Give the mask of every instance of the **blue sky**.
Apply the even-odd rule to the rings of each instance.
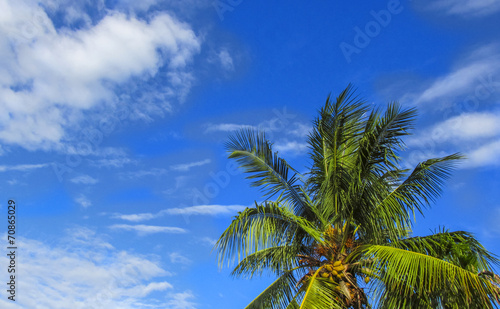
[[[1,308],[244,308],[273,278],[247,280],[230,278],[228,267],[219,271],[212,245],[237,212],[263,198],[226,157],[224,146],[230,131],[248,126],[265,130],[277,150],[300,171],[308,171],[306,138],[312,120],[330,92],[335,95],[352,82],[360,95],[375,107],[394,101],[419,110],[418,123],[403,162],[410,167],[425,158],[459,152],[468,155],[448,183],[442,198],[422,217],[418,215],[414,233],[422,236],[441,226],[473,232],[489,250],[500,255],[500,173],[500,40],[498,36],[500,1],[492,0],[337,1],[258,1],[236,0],[58,1],[0,1],[0,155],[0,212],[6,216],[7,199],[14,198],[18,205],[18,302],[7,301],[5,291],[0,299]],[[0,277],[6,279],[7,257],[0,255]]]

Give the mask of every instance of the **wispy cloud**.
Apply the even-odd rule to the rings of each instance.
[[[218,56],[221,66],[227,71],[233,71],[234,69],[233,59],[230,54],[228,50],[225,48],[222,48],[218,54]]]
[[[244,210],[247,206],[239,205],[199,205],[195,206],[180,208],[171,208],[162,210],[154,214],[152,213],[126,214],[112,214],[110,218],[124,220],[132,222],[138,222],[143,221],[150,220],[162,217],[166,215],[207,215],[211,216],[224,215],[231,215],[236,212]]]
[[[134,231],[141,235],[146,235],[158,233],[172,233],[174,234],[185,233],[188,231],[182,228],[174,227],[161,226],[141,225],[134,225],[120,224],[116,224],[109,227],[109,228],[117,230]]]
[[[468,168],[484,166],[500,166],[500,114],[493,112],[479,112],[477,113],[464,113],[441,122],[428,129],[424,130],[414,137],[408,139],[407,144],[414,149],[419,149],[431,156],[440,156],[445,154],[444,150],[451,148],[466,155],[467,159],[460,166],[464,168]]]
[[[228,132],[235,131],[243,129],[256,129],[256,127],[251,125],[244,124],[226,123],[221,123],[219,124],[209,124],[206,126],[205,133],[218,132]]]
[[[171,263],[178,264],[182,264],[187,265],[191,263],[192,261],[188,258],[177,252],[174,252],[169,255],[169,256]]]
[[[192,302],[191,300],[195,298],[192,292],[190,291],[184,291],[186,292],[178,293],[174,294],[170,296],[171,300],[166,304],[167,308],[174,309],[196,309],[197,307],[196,303]]]
[[[494,166],[500,166],[500,139],[483,145],[477,149],[470,151],[467,155],[468,159],[465,163],[466,168],[467,167]]]
[[[87,208],[91,206],[92,204],[92,203],[86,196],[82,194],[83,195],[78,196],[75,200],[76,204],[77,203],[84,208]]]
[[[411,146],[414,145],[423,145],[430,142],[441,143],[451,142],[460,144],[466,141],[476,141],[497,136],[500,136],[500,114],[484,112],[480,113],[466,113],[453,117],[435,125],[430,129],[426,130],[412,138],[408,139],[407,144]]]
[[[174,165],[170,166],[171,169],[175,171],[180,171],[184,172],[188,171],[192,168],[195,167],[199,167],[210,163],[212,161],[209,159],[205,159],[205,160],[188,163]]]
[[[109,158],[94,160],[90,161],[90,165],[101,168],[101,167],[114,168],[120,168],[128,164],[132,164],[136,163],[136,161],[126,157],[122,157],[118,158]]]
[[[132,171],[120,173],[120,176],[125,178],[134,179],[144,177],[155,177],[162,176],[168,173],[168,170],[163,168],[151,168],[153,169],[144,170]]]
[[[99,182],[98,179],[96,179],[88,175],[81,175],[71,179],[70,181],[76,184],[85,184],[89,185],[96,184]]]
[[[431,9],[442,11],[449,15],[457,15],[467,17],[478,17],[493,14],[500,11],[500,1],[496,0],[431,0],[429,5]]]
[[[125,220],[126,221],[137,222],[149,220],[159,217],[159,215],[158,214],[146,213],[143,213],[139,214],[131,214],[127,215],[123,214],[116,214],[112,215],[112,218],[117,219]]]
[[[174,215],[212,215],[210,216],[225,214],[234,214],[235,212],[244,210],[247,206],[237,205],[201,205],[197,206],[194,206],[182,208],[175,208],[167,209],[163,211],[165,214]]]
[[[202,242],[202,243],[212,247],[215,245],[217,240],[209,237],[204,237],[199,240]]]
[[[18,165],[12,165],[8,166],[4,165],[0,165],[0,172],[13,171],[28,171],[30,170],[44,168],[50,166],[47,164],[22,164]]]
[[[487,92],[492,93],[500,90],[500,81],[496,79],[500,76],[500,48],[496,45],[487,45],[473,51],[458,67],[448,74],[439,78],[420,94],[416,96],[416,104],[422,104],[441,101],[445,99],[455,98],[461,95],[467,94],[478,97],[488,96]]]

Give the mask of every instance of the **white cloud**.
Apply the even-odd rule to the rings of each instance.
[[[92,205],[91,201],[84,195],[83,194],[81,195],[75,199],[76,204],[77,203],[84,208],[86,208]]]
[[[486,139],[500,135],[500,115],[485,112],[483,113],[465,113],[446,120],[436,125],[431,129],[415,137],[408,140],[407,145],[422,145],[430,142],[435,143],[454,142],[459,144],[465,141],[477,141],[480,139]]]
[[[496,0],[440,0],[436,1],[434,0],[429,4],[431,9],[443,11],[448,15],[452,15],[469,16],[476,17],[493,14],[500,10],[500,1]]]
[[[126,221],[137,222],[154,219],[155,218],[159,216],[151,213],[143,213],[141,214],[131,214],[127,215],[123,214],[116,214],[112,215],[112,218],[117,219],[125,220]]]
[[[308,144],[306,143],[294,141],[285,141],[287,142],[279,143],[273,145],[273,150],[282,153],[286,153],[301,154],[305,154],[309,151]]]
[[[500,91],[500,81],[496,80],[500,74],[500,52],[498,46],[494,45],[487,45],[473,51],[469,57],[464,61],[452,72],[438,79],[420,94],[416,95],[416,104],[423,104],[433,102],[438,102],[444,99],[456,98],[467,93],[471,96],[470,100],[483,100],[488,98],[495,92]]]
[[[170,167],[172,170],[179,171],[184,171],[182,172],[188,171],[192,168],[202,166],[210,163],[212,161],[209,159],[205,159],[205,160],[188,163],[182,164],[173,165]]]
[[[174,292],[173,286],[163,278],[171,275],[161,267],[157,261],[152,258],[115,249],[110,245],[95,237],[95,233],[91,233],[91,237],[86,239],[79,237],[75,243],[71,234],[62,243],[49,245],[39,241],[23,238],[18,239],[20,248],[19,255],[23,257],[22,261],[17,270],[19,279],[17,283],[19,294],[15,304],[4,297],[0,298],[0,307],[17,309],[22,308],[49,308],[53,309],[84,308],[104,309],[106,308],[138,309],[156,308],[157,304],[175,302],[178,298],[173,293],[172,297],[163,297],[157,298],[152,296],[153,291],[170,291]],[[6,270],[9,261],[7,256],[0,256],[0,266]],[[21,295],[31,295],[25,298]]]
[[[169,255],[169,256],[171,263],[178,264],[182,264],[187,265],[191,263],[192,261],[188,258],[177,252],[174,252]]]
[[[227,71],[233,71],[234,69],[233,59],[232,58],[228,51],[228,50],[223,48],[218,54],[218,57],[222,67]]]
[[[467,168],[486,166],[500,166],[500,114],[490,113],[482,112],[484,113],[465,113],[441,122],[424,132],[408,140],[407,145],[420,149],[425,152],[427,157],[436,157],[445,155],[443,150],[445,146],[453,145],[454,151],[458,151],[464,154],[467,158],[460,166]]]
[[[222,123],[220,124],[209,124],[205,130],[205,133],[218,132],[228,132],[235,131],[243,129],[256,129],[256,127],[249,125],[242,124],[226,123]]]
[[[213,215],[228,214],[233,214],[238,211],[243,211],[247,206],[237,205],[200,205],[198,206],[194,206],[182,208],[175,208],[167,209],[163,211],[165,214],[174,215],[210,215],[215,216]]]
[[[162,217],[166,215],[207,215],[211,216],[222,215],[231,215],[238,211],[244,210],[247,206],[237,205],[200,205],[188,207],[164,209],[154,214],[150,213],[130,214],[114,214],[110,216],[115,219],[120,219],[128,221],[135,222],[150,220]],[[119,226],[123,226],[124,229],[132,229],[130,225],[117,225]]]
[[[99,182],[99,180],[92,177],[88,175],[81,175],[71,179],[70,181],[76,184],[86,184],[90,185],[95,184]]]
[[[497,140],[490,143],[485,144],[478,148],[467,153],[468,160],[465,162],[467,167],[492,166],[500,166],[500,140]]]
[[[4,111],[0,117],[0,141],[8,144],[19,145],[28,149],[59,149],[69,128],[79,123],[82,113],[104,105],[113,108],[129,102],[120,102],[115,91],[121,85],[127,85],[132,77],[138,77],[142,80],[157,78],[161,67],[166,83],[161,89],[156,89],[152,96],[160,96],[157,101],[181,100],[188,93],[193,77],[186,66],[200,50],[200,40],[187,24],[180,22],[167,13],[162,12],[145,21],[116,12],[110,11],[96,24],[73,31],[68,28],[56,29],[41,7],[35,5],[30,1],[20,1],[14,2],[1,0],[0,31],[3,35],[0,41],[2,56],[0,63],[0,108]],[[157,112],[153,103],[149,105],[151,112]],[[134,111],[149,109],[136,107]]]
[[[212,247],[216,244],[217,240],[209,237],[204,237],[199,240],[202,242],[202,243]]]
[[[168,173],[167,169],[159,168],[151,168],[153,169],[146,170],[142,170],[126,172],[119,174],[123,177],[131,179],[139,178],[144,177],[149,177],[151,176],[156,177],[164,175]]]
[[[295,128],[290,130],[289,133],[296,136],[301,137],[307,137],[312,130],[312,126],[297,122],[294,123]]]
[[[186,291],[182,293],[177,293],[170,296],[172,298],[167,304],[167,308],[172,309],[195,309],[197,308],[196,304],[189,300],[194,298],[194,294],[190,291]]]
[[[20,164],[18,165],[12,165],[10,166],[0,165],[0,172],[13,171],[28,171],[30,170],[43,168],[48,166],[48,164]]]
[[[139,225],[116,224],[109,227],[112,229],[119,229],[129,231],[134,231],[138,233],[140,235],[145,235],[159,233],[175,233],[173,234],[185,233],[188,231],[182,228],[174,227],[161,226]]]
[[[123,167],[124,165],[131,164],[135,163],[136,161],[126,157],[120,157],[118,158],[109,158],[94,160],[90,161],[91,165],[96,167],[119,168]]]

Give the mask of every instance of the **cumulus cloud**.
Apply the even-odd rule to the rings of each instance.
[[[66,138],[67,129],[78,122],[83,112],[105,105],[112,109],[121,104],[126,104],[131,101],[119,100],[120,86],[126,85],[133,79],[148,80],[161,75],[163,88],[155,90],[152,95],[162,96],[160,101],[183,100],[194,78],[188,68],[188,64],[199,51],[201,42],[189,26],[164,12],[146,20],[130,17],[115,11],[108,11],[107,15],[93,25],[74,30],[67,28],[56,29],[43,9],[29,1],[12,2],[3,0],[0,4],[0,32],[4,35],[0,39],[0,49],[2,56],[0,63],[0,106],[4,112],[0,117],[0,141],[8,144],[19,145],[28,149],[57,149]],[[131,113],[140,116],[149,110],[156,112],[154,101],[143,108],[133,108]]]
[[[159,303],[174,303],[179,298],[173,286],[164,279],[172,275],[162,268],[154,258],[131,253],[116,249],[87,229],[80,230],[76,228],[76,233],[70,234],[58,243],[49,245],[36,240],[24,238],[19,239],[20,254],[23,258],[21,267],[17,268],[19,279],[18,288],[23,294],[31,297],[19,297],[15,303],[3,297],[0,300],[0,307],[16,309],[25,308],[51,308],[55,309],[78,308],[92,308],[96,309],[113,308],[134,309],[156,308]],[[1,269],[6,269],[9,262],[7,256],[1,255],[0,260]],[[151,294],[156,291],[160,291],[164,295],[171,290],[171,297],[160,296],[157,298]],[[79,237],[82,233],[87,237]]]

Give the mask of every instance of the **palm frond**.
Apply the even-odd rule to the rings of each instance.
[[[243,129],[230,137],[226,147],[229,153],[229,158],[236,159],[245,172],[251,174],[247,178],[252,180],[252,186],[258,187],[263,190],[266,198],[269,198],[277,194],[283,194],[284,198],[291,202],[298,212],[302,212],[306,211],[307,205],[304,203],[300,188],[301,186],[297,183],[300,178],[299,173],[295,170],[272,149],[272,145],[266,138],[264,132],[259,132],[249,129]]]
[[[460,293],[457,303],[466,304],[480,304],[485,308],[491,308],[491,301],[495,296],[495,289],[489,280],[482,278],[477,274],[435,257],[416,252],[388,246],[373,245],[365,249],[366,256],[373,259],[372,270],[378,273],[379,280],[376,289],[376,294],[380,298],[388,294],[393,295],[392,302],[398,302],[398,308],[415,298],[432,300],[440,302],[455,293]]]
[[[399,185],[390,192],[378,203],[370,213],[374,226],[368,228],[367,223],[363,225],[365,229],[371,228],[370,232],[386,230],[386,231],[393,231],[392,236],[393,241],[402,236],[398,231],[403,231],[411,227],[412,221],[416,213],[423,214],[423,209],[426,207],[440,195],[444,182],[450,175],[451,170],[455,167],[457,160],[463,159],[463,156],[459,154],[453,154],[440,158],[430,159],[418,164],[408,177],[402,181]]]
[[[244,275],[248,278],[252,277],[256,274],[261,275],[265,271],[270,271],[279,276],[283,274],[283,272],[296,267],[297,265],[297,256],[304,253],[302,246],[282,245],[263,249],[249,255],[242,260],[234,269],[231,274],[235,276],[240,276]]]
[[[308,281],[307,288],[302,298],[302,301],[299,309],[330,309],[334,308],[342,309],[342,304],[339,298],[341,292],[334,290],[335,284],[325,279],[319,277],[319,273],[322,268],[320,266],[316,271],[312,277]]]
[[[388,246],[412,251],[435,257],[446,261],[475,273],[479,273],[485,271],[490,271],[495,266],[500,265],[500,262],[496,256],[485,249],[470,233],[462,231],[449,232],[443,228],[438,232],[429,236],[419,237],[413,237],[393,242]]]
[[[313,224],[301,217],[294,215],[288,207],[280,205],[284,201],[277,201],[275,202],[266,202],[261,205],[246,209],[238,214],[220,237],[215,246],[218,252],[220,267],[225,260],[227,263],[236,252],[239,262],[243,258],[262,249],[286,244],[299,243],[305,244],[309,241],[322,242],[322,234]],[[302,238],[297,240],[298,233]]]
[[[295,302],[294,298],[297,292],[296,284],[296,280],[293,274],[293,269],[284,273],[259,295],[248,305],[244,308],[249,309],[278,309],[295,308],[293,307],[289,307],[290,304]]]

